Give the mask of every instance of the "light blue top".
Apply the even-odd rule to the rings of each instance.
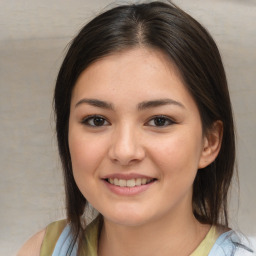
[[[71,249],[70,246],[71,242],[72,242],[70,234],[70,225],[67,225],[64,229],[59,238],[57,242],[54,250],[52,256],[63,256],[67,255],[67,252]],[[76,243],[70,255],[71,256],[77,256],[77,245]]]
[[[235,232],[231,230],[231,231],[226,232],[219,236],[219,237],[216,241],[209,254],[209,256],[255,256],[256,254],[250,248],[245,245],[241,243],[241,239],[236,232]]]
[[[226,232],[219,236],[211,250],[208,256],[256,256],[255,252],[254,252],[245,245],[241,243],[241,239],[236,232],[235,232],[231,230],[231,231]],[[71,242],[70,231],[70,227],[68,224],[64,229],[59,238],[57,242],[53,253],[52,256],[63,256],[67,254],[68,250],[70,250],[69,246]],[[77,245],[75,245],[70,256],[76,256],[77,250]],[[87,255],[90,256],[92,255]]]

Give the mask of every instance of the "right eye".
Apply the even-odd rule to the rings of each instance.
[[[93,127],[98,127],[110,125],[110,124],[104,117],[97,115],[92,115],[94,116],[89,116],[85,118],[82,120],[82,124]]]

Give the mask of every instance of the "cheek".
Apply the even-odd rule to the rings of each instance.
[[[70,133],[69,140],[69,146],[70,150],[73,173],[75,181],[79,189],[83,195],[89,202],[93,202],[95,195],[97,198],[97,192],[95,189],[97,185],[97,181],[99,176],[98,170],[100,166],[104,160],[105,150],[104,144],[104,140],[94,139],[89,136],[85,136],[81,133]]]
[[[93,139],[89,137],[91,136],[85,136],[77,134],[71,133],[69,137],[69,145],[71,157],[72,166],[74,174],[75,175],[89,175],[87,174],[92,173],[95,171],[102,160],[102,158],[105,154],[105,152],[104,141],[103,141],[99,139]]]
[[[197,171],[200,157],[201,153],[201,137],[194,134],[194,136],[190,136],[190,133],[180,133],[180,135],[171,136],[155,143],[154,143],[152,148],[151,155],[153,156],[156,163],[161,169],[168,170],[168,173],[178,172],[178,173],[182,172],[193,171],[193,172]]]

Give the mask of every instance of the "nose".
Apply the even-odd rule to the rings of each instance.
[[[142,138],[138,131],[133,127],[129,127],[128,125],[124,125],[124,126],[119,128],[115,130],[112,141],[111,146],[109,150],[109,156],[111,160],[112,161],[119,164],[123,166],[128,166],[141,161],[144,159],[145,155],[145,150],[142,144]]]

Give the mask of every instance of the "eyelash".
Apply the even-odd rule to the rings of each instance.
[[[150,120],[145,123],[148,124],[151,122],[154,122],[155,125],[151,125],[149,126],[160,127],[166,127],[172,125],[176,123],[174,120],[169,117],[162,115],[157,115],[152,117],[149,119]],[[156,125],[156,122],[157,118],[159,122],[159,119],[163,119],[160,121],[164,121],[163,125]],[[166,123],[167,121],[167,125]]]
[[[106,126],[110,125],[110,122],[104,117],[100,115],[90,115],[83,119],[81,123],[88,126],[93,127],[99,127]],[[162,115],[157,115],[152,117],[145,123],[146,125],[156,127],[166,127],[175,124],[176,122],[170,118],[166,116]],[[160,123],[162,125],[156,125],[157,118]],[[94,122],[98,119],[100,125],[98,125]],[[148,125],[150,122],[154,122],[154,125]],[[91,122],[92,120],[93,124],[89,122]],[[167,125],[166,123],[167,121]]]
[[[107,125],[110,125],[110,124],[107,120],[107,119],[100,115],[90,115],[83,119],[81,123],[88,126],[93,127],[99,127],[106,126],[106,125],[106,124],[104,125],[105,122],[109,123]],[[103,125],[95,125],[96,118],[97,119],[102,119],[100,120],[104,122]],[[93,121],[94,123],[95,124],[90,124],[90,121]]]

